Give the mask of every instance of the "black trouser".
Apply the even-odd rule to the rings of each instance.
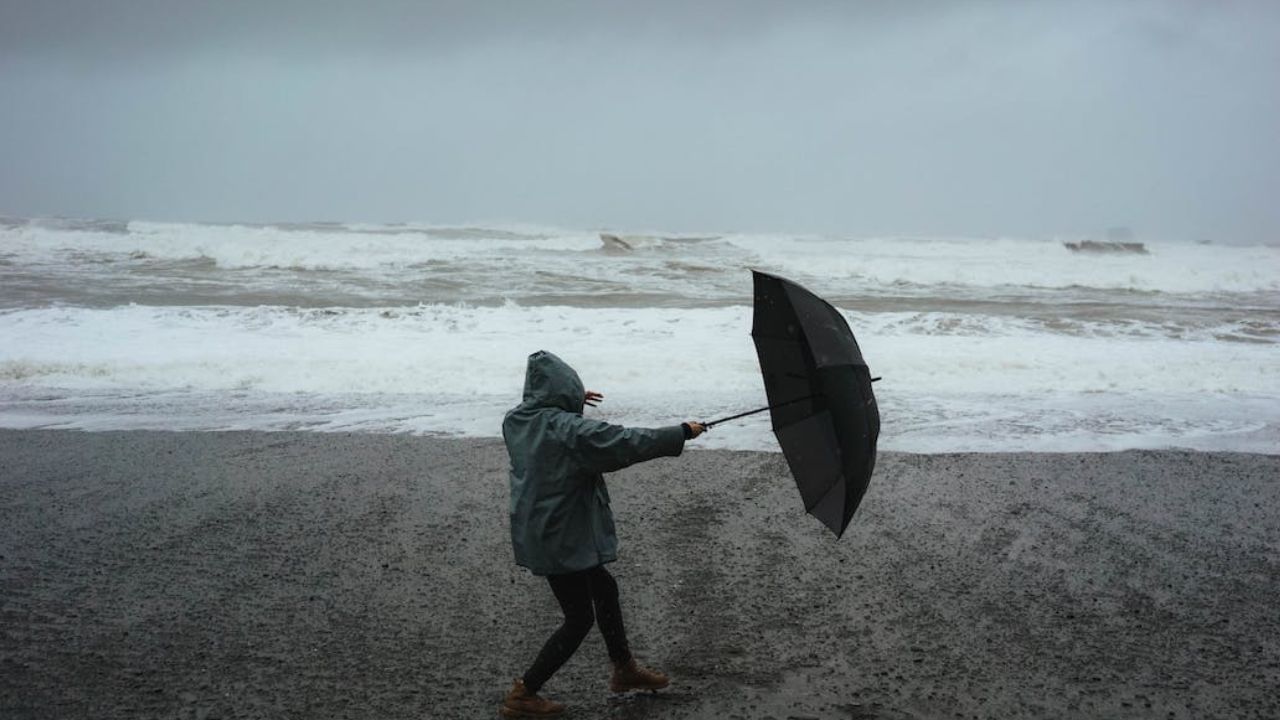
[[[523,677],[524,683],[529,692],[536,692],[569,659],[589,632],[594,623],[598,623],[611,659],[616,663],[625,662],[631,658],[620,609],[618,587],[612,575],[602,566],[568,574],[546,576],[564,614],[564,622],[546,642],[533,664]]]

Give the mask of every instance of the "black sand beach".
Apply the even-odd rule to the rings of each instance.
[[[674,675],[672,688],[654,696],[609,698],[603,645],[596,633],[545,690],[579,718],[1276,718],[1280,707],[1280,456],[1172,452],[1096,454],[882,455],[869,493],[842,541],[804,514],[780,454],[692,451],[610,476],[623,556],[614,566],[636,655]],[[500,441],[328,434],[0,431],[0,718],[492,718],[503,693],[559,619],[546,583],[513,566],[507,533],[505,455]]]

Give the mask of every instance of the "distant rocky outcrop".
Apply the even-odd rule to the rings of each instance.
[[[629,252],[634,249],[633,245],[629,242],[616,235],[607,233],[600,233],[599,236],[601,240],[603,249],[607,251],[622,252]]]
[[[1063,245],[1069,250],[1076,253],[1097,254],[1150,254],[1142,242],[1127,242],[1105,241],[1084,240],[1079,242],[1064,242]]]
[[[665,243],[695,243],[716,240],[720,236],[662,236],[640,235],[620,235],[600,232],[601,248],[607,252],[624,253],[640,249],[660,247]]]

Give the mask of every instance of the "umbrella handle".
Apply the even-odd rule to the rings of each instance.
[[[707,422],[701,423],[707,429],[724,422],[737,419],[762,412],[786,406],[816,397],[816,395],[811,395],[768,406]]]
[[[817,397],[817,394],[811,395],[760,408],[730,416],[724,417],[713,421],[700,423],[704,428],[709,429],[718,424],[774,409]],[[873,383],[882,379],[881,377],[872,377],[869,381]]]

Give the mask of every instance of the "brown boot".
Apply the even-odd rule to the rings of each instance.
[[[521,678],[516,678],[511,689],[507,694],[499,710],[500,715],[509,718],[546,718],[561,715],[566,708],[563,704],[540,697],[536,694],[528,691]]]
[[[667,687],[670,683],[668,676],[661,672],[640,666],[633,659],[623,663],[614,665],[614,670],[610,682],[610,690],[615,693],[633,690],[657,690]]]

